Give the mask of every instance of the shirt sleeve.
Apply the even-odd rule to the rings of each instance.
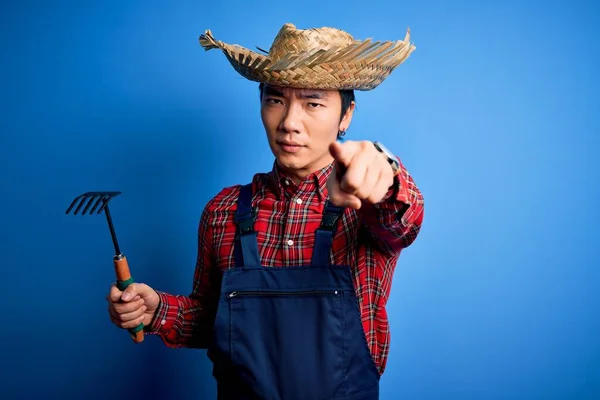
[[[193,283],[193,289],[189,296],[172,294],[162,291],[157,291],[160,301],[153,320],[145,329],[146,334],[159,336],[168,347],[174,347],[207,348],[212,330],[218,298],[217,287],[212,276],[214,266],[211,248],[207,206],[202,214],[198,230],[198,254]]]
[[[400,170],[384,199],[379,204],[365,204],[359,211],[362,220],[381,249],[390,256],[399,256],[401,250],[411,245],[415,240],[421,228],[424,212],[424,201],[422,193],[416,185],[412,177],[399,159]]]

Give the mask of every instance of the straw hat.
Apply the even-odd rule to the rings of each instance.
[[[209,29],[199,38],[200,44],[206,51],[217,48],[221,49],[235,70],[244,77],[250,80],[276,86],[302,88],[339,90],[343,89],[370,90],[376,87],[388,77],[392,70],[406,60],[416,47],[410,43],[410,29],[408,29],[404,40],[379,42],[374,42],[370,39],[356,40],[348,33],[338,29],[328,27],[305,29],[297,29],[293,24],[287,23],[280,30],[273,42],[269,52],[256,47],[261,52],[256,52],[235,44],[229,44],[216,40]]]

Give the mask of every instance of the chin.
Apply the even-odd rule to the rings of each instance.
[[[293,157],[284,156],[282,157],[278,157],[277,160],[280,166],[290,169],[300,169],[304,167],[305,163],[300,160],[291,158]]]
[[[294,169],[301,169],[305,167],[308,162],[304,159],[296,155],[287,153],[283,153],[281,154],[277,154],[276,158],[279,164],[285,168]]]

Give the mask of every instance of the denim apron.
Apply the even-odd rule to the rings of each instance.
[[[249,183],[241,188],[236,215],[237,232],[235,246],[236,266],[224,271],[209,356],[213,362],[213,374],[217,382],[217,395],[219,400],[244,400],[249,399],[272,400],[374,400],[379,398],[379,374],[368,348],[360,316],[358,303],[349,266],[331,265],[329,257],[335,225],[345,209],[326,203],[321,224],[317,230],[311,264],[288,267],[262,267],[254,227],[256,210],[252,208],[252,187]]]

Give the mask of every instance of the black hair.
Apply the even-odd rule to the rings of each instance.
[[[340,121],[342,120],[347,111],[350,106],[355,100],[355,95],[354,90],[339,90],[341,98],[341,108]],[[264,83],[259,83],[260,100],[262,101],[262,97],[264,85]],[[344,132],[338,133],[338,137],[343,136]]]

